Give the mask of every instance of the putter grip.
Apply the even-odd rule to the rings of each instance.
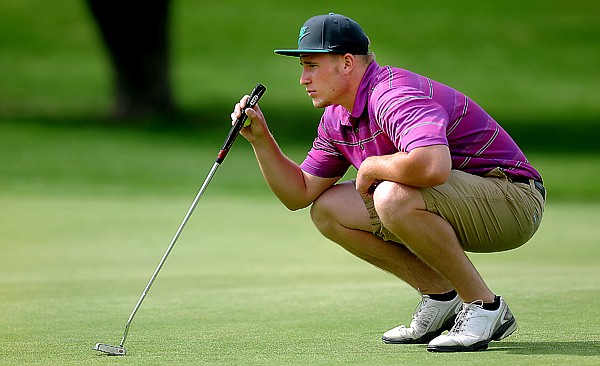
[[[245,112],[242,111],[242,115],[235,121],[228,135],[225,140],[223,145],[216,159],[216,163],[221,164],[224,160],[238,135],[245,122],[248,117]],[[246,105],[244,109],[249,108],[253,108],[258,102],[266,90],[265,86],[259,83],[258,83],[251,93]]]

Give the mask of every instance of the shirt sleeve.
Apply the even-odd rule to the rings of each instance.
[[[381,128],[391,139],[399,151],[409,152],[415,148],[436,145],[448,145],[446,134],[446,129],[449,119],[448,115],[445,109],[428,96],[416,89],[404,88],[401,92],[393,89],[387,91],[376,99],[375,108],[376,119]]]
[[[310,174],[323,178],[331,178],[343,176],[351,164],[348,161],[335,147],[330,141],[324,122],[323,117],[319,125],[317,137],[314,140],[313,145],[300,167],[304,171]]]

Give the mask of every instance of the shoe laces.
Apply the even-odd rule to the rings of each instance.
[[[427,306],[427,302],[430,297],[422,295],[421,300],[416,307],[413,312],[413,320],[411,326],[415,325],[419,328],[427,328],[431,322],[435,317],[434,313],[430,311],[423,311]]]
[[[456,317],[454,326],[450,329],[449,334],[456,334],[461,332],[467,324],[469,319],[472,312],[479,308],[482,308],[483,304],[483,300],[476,300],[472,302],[464,304],[459,312]]]

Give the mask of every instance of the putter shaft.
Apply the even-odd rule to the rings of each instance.
[[[232,127],[214,163],[180,225],[172,239],[166,251],[132,311],[125,326],[124,332],[119,347],[101,343],[97,343],[93,349],[99,351],[112,355],[125,355],[126,351],[124,346],[129,330],[131,324],[137,312],[169,255],[207,187],[220,165],[224,160],[243,126],[248,116],[244,113],[234,122]],[[257,84],[250,96],[247,103],[246,108],[253,108],[267,89],[261,84]]]
[[[215,174],[221,163],[215,161],[204,182],[187,212],[184,218],[172,239],[166,251],[140,297],[127,321],[122,339],[120,343],[120,347],[123,347],[128,334],[129,328],[134,317],[142,303],[169,255],[177,241],[180,235],[192,214],[204,192]]]

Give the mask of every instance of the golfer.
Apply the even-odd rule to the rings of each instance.
[[[428,344],[427,350],[446,352],[485,350],[491,340],[501,340],[515,331],[517,323],[505,301],[488,287],[464,252],[496,252],[514,249],[526,243],[539,227],[544,209],[545,193],[541,177],[506,131],[473,100],[456,90],[431,79],[400,68],[378,65],[369,49],[369,39],[357,22],[342,15],[331,13],[310,18],[300,29],[297,49],[274,50],[277,54],[298,57],[302,68],[300,80],[315,107],[324,109],[312,148],[300,166],[285,156],[271,134],[260,108],[245,109],[252,123],[240,132],[251,143],[266,182],[283,204],[293,211],[311,205],[311,218],[320,232],[352,254],[394,275],[419,291],[421,299],[408,326],[401,325],[383,333],[383,342],[396,344],[417,343]],[[357,168],[356,181],[337,183],[351,165]],[[236,120],[247,100],[246,96],[234,108],[232,119]]]

